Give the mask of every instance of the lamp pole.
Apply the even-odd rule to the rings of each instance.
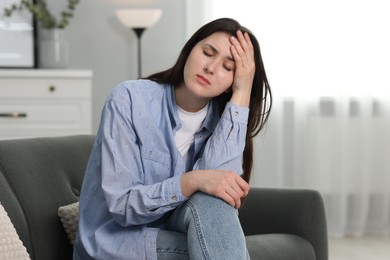
[[[146,9],[140,8],[138,9],[120,9],[116,10],[116,15],[121,23],[128,28],[133,30],[137,37],[137,44],[138,44],[137,48],[138,52],[138,78],[142,78],[142,68],[141,37],[144,31],[148,28],[154,25],[160,18],[162,13],[162,9]]]
[[[133,30],[136,34],[137,35],[137,39],[138,47],[137,45],[138,55],[138,78],[141,78],[142,74],[142,70],[141,53],[141,37],[146,28],[139,27],[137,28],[133,28]]]

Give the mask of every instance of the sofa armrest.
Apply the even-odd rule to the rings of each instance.
[[[313,246],[317,260],[323,260],[328,259],[328,250],[327,229],[325,212],[322,198],[318,191],[303,189],[287,189],[265,188],[252,188],[239,213],[240,219],[245,235],[280,233],[290,234],[299,236],[307,240]]]
[[[32,260],[71,259],[73,251],[57,212],[59,207],[77,201],[86,167],[95,137],[91,135],[79,135],[76,136],[31,138],[0,141],[0,201],[9,215],[21,240],[26,247]]]

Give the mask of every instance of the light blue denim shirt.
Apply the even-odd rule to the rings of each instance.
[[[218,105],[211,101],[207,115],[200,129],[195,135],[195,140],[189,150],[187,166],[175,145],[174,134],[181,126],[175,102],[174,87],[147,80],[125,81],[114,89],[104,105],[100,125],[87,167],[81,191],[78,234],[74,248],[74,259],[147,259],[156,259],[156,239],[159,228],[163,228],[167,214],[188,199],[181,192],[181,176],[188,171],[198,169],[225,169],[242,174],[242,153],[244,148],[249,109],[228,102],[220,119],[218,112]]]

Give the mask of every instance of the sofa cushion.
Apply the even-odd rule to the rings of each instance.
[[[246,236],[246,240],[247,246],[251,259],[274,260],[283,260],[287,259],[292,260],[301,260],[303,259],[308,260],[310,259],[315,260],[316,256],[313,248],[311,244],[306,240],[298,236],[287,234],[262,234],[260,235],[252,235]]]
[[[75,241],[78,225],[79,201],[68,205],[62,206],[58,209],[58,216],[59,216],[69,240],[69,241],[73,246]]]
[[[0,203],[0,259],[17,259],[21,260],[30,259],[26,249],[24,246],[17,233],[3,206]]]

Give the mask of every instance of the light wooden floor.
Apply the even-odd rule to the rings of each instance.
[[[329,260],[390,260],[390,236],[386,237],[374,237],[352,238],[329,238]]]

